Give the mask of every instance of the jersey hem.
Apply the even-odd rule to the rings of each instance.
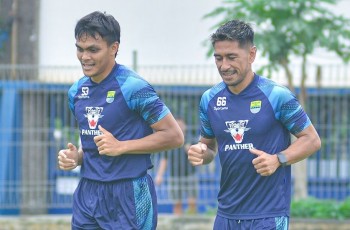
[[[245,215],[246,214],[241,215],[237,215],[227,214],[223,212],[219,211],[217,213],[218,216],[228,219],[239,220],[250,220],[255,219],[270,218],[274,217],[285,216],[290,217],[290,213],[288,212],[279,212],[273,213],[259,214],[251,215],[253,214]]]

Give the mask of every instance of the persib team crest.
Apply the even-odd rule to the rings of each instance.
[[[259,112],[261,108],[262,102],[263,101],[259,100],[257,101],[252,101],[250,104],[250,111],[254,114]]]
[[[108,91],[107,93],[106,102],[108,103],[112,103],[114,101],[115,95],[116,92],[114,91]]]

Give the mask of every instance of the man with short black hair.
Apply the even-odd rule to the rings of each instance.
[[[157,200],[154,185],[151,177],[146,171],[153,167],[149,154],[182,146],[184,142],[184,137],[180,128],[167,106],[162,102],[150,84],[129,68],[114,61],[120,45],[120,26],[113,16],[96,11],[80,19],[76,25],[75,32],[77,55],[80,62],[85,76],[74,83],[68,91],[69,106],[79,125],[82,149],[78,149],[72,143],[68,143],[68,148],[60,151],[58,157],[59,168],[63,170],[71,170],[81,164],[81,179],[74,195],[73,206],[72,229],[156,229],[157,223]]]
[[[200,105],[201,137],[199,143],[191,146],[188,152],[188,159],[194,165],[201,165],[210,163],[218,151],[221,165],[221,177],[220,190],[218,196],[218,210],[214,225],[214,230],[249,229],[253,230],[262,229],[272,229],[283,230],[288,229],[291,197],[291,165],[306,158],[318,150],[321,145],[320,139],[309,118],[294,95],[286,88],[253,72],[252,65],[256,56],[257,49],[254,43],[254,33],[249,24],[239,20],[232,20],[221,26],[211,37],[214,53],[215,63],[223,81],[214,86],[202,95]],[[297,137],[296,141],[292,143],[290,133]]]

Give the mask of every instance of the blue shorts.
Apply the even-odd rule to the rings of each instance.
[[[245,220],[240,220],[228,219],[217,215],[214,224],[214,230],[288,230],[289,226],[289,217],[285,216],[268,218],[257,219]]]
[[[157,223],[157,199],[153,182],[151,176],[147,174],[146,176],[134,179],[111,182],[100,182],[82,178],[73,196],[73,206],[72,229],[82,229],[86,230],[91,229],[99,229],[110,230],[114,229],[131,230],[152,230],[156,229]]]

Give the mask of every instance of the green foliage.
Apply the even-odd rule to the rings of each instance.
[[[255,42],[259,50],[263,56],[267,57],[273,67],[289,62],[292,55],[301,57],[305,57],[314,52],[315,47],[321,47],[334,52],[345,61],[350,61],[350,20],[342,16],[336,15],[328,9],[330,5],[335,5],[338,0],[256,0],[252,1],[240,0],[224,0],[222,6],[215,9],[203,17],[206,18],[222,16],[220,21],[212,27],[215,28],[229,20],[234,19],[238,19],[250,22],[255,29]],[[211,47],[207,55],[211,55],[213,51]]]
[[[343,202],[339,202],[332,200],[322,200],[314,198],[309,198],[296,201],[292,201],[291,206],[291,218],[305,218],[326,219],[350,219],[350,198]]]
[[[350,198],[349,198],[346,200],[341,204],[340,204],[339,208],[339,212],[341,215],[342,216],[345,218],[346,218],[350,219]]]
[[[310,197],[308,198],[299,200],[295,200],[291,202],[291,218],[319,219],[323,219],[350,220],[350,197],[342,202],[337,201],[333,200],[323,200]],[[211,207],[207,208],[206,215],[211,216],[216,215],[217,206],[215,207]]]

